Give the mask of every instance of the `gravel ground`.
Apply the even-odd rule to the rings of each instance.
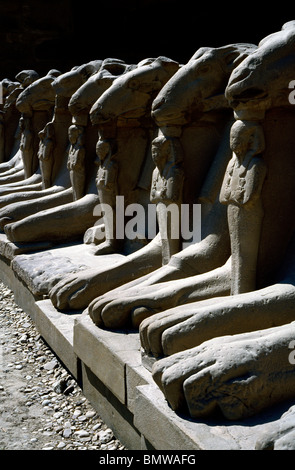
[[[12,292],[0,282],[0,450],[125,450],[124,446],[115,438],[111,429],[106,426],[83,394],[77,383],[46,344],[39,334],[29,316],[15,305]]]

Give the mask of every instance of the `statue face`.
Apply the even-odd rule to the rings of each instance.
[[[115,59],[107,59],[98,71],[88,78],[86,82],[81,86],[77,90],[71,97],[69,104],[69,109],[72,115],[78,115],[82,113],[86,113],[88,114],[93,104],[97,101],[104,91],[108,89],[116,78],[124,73],[128,70],[128,65]]]
[[[109,142],[101,140],[98,140],[96,147],[96,153],[98,158],[102,161],[104,161],[107,156],[111,151],[111,147]]]
[[[150,117],[150,102],[167,81],[179,68],[179,64],[169,59],[158,58],[152,60],[147,64],[141,65],[117,78],[109,88],[102,95],[91,108],[90,115],[93,124],[101,124],[116,118],[123,116],[130,118],[140,118],[148,111]]]
[[[170,144],[168,140],[163,137],[157,137],[152,143],[152,157],[155,164],[158,168],[162,168],[168,160],[170,155]]]
[[[78,127],[74,125],[69,127],[68,136],[69,134],[69,140],[71,144],[75,144],[77,142],[79,135],[79,129]]]
[[[258,48],[236,67],[232,73],[227,86],[226,92],[226,96],[230,104],[236,110],[242,110],[248,107],[265,110],[272,106],[276,106],[289,105],[286,90],[290,81],[294,79],[294,75],[293,66],[295,58],[294,46],[295,38],[295,26],[292,21],[288,27],[263,39],[259,44]]]
[[[242,121],[238,121],[233,124],[233,125],[231,129],[230,136],[230,146],[233,152],[238,156],[243,155],[245,152],[247,148],[248,144],[248,134],[246,126],[244,122]]]
[[[48,123],[46,126],[46,133],[47,137],[51,138],[52,137],[54,136],[54,125],[52,123]]]
[[[55,100],[55,93],[52,87],[53,77],[49,76],[46,76],[39,79],[34,82],[20,93],[16,101],[16,107],[20,112],[29,114],[34,110],[48,110],[54,106]]]
[[[193,56],[186,65],[180,68],[161,90],[153,102],[152,109],[152,115],[159,126],[172,125],[183,125],[191,121],[192,114],[195,119],[202,116],[204,112],[223,107],[227,104],[224,98],[224,92],[231,73],[234,67],[253,50],[255,46],[246,44],[238,44],[226,46],[219,48],[200,48]],[[210,97],[218,97],[219,101],[215,101],[211,104]]]
[[[82,113],[89,113],[91,107],[95,102],[102,94],[105,91],[110,87],[116,77],[110,76],[104,76],[102,72],[98,72],[98,73],[89,78],[72,96],[69,102],[69,110],[73,116],[78,115]]]
[[[265,146],[264,141],[264,137],[262,129],[258,123],[249,121],[245,121],[237,120],[233,125],[231,129],[230,138],[230,144],[231,148],[236,155],[243,158],[247,152],[250,149],[257,154],[263,151]]]
[[[71,70],[65,73],[60,75],[53,81],[52,86],[56,94],[69,98],[73,95],[74,92],[85,83],[92,74],[99,70],[101,65],[101,61],[94,61],[75,67]]]

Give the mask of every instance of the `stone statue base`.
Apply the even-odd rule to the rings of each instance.
[[[97,257],[93,255],[93,247],[86,245],[77,242],[77,244],[53,246],[41,252],[26,254],[21,254],[14,257],[11,263],[11,266],[14,272],[25,284],[33,295],[42,296],[47,296],[50,289],[60,280],[71,274],[87,269],[99,266],[110,266],[121,260],[123,255],[116,254]]]
[[[83,269],[83,265],[90,268],[92,258],[85,248],[78,244],[70,247],[60,247],[35,254],[16,256],[12,262],[2,254],[0,258],[0,279],[14,292],[16,304],[30,315],[41,335],[80,384],[86,397],[122,443],[130,450],[180,450],[193,452],[197,450],[254,450],[260,446],[269,445],[269,429],[279,429],[287,421],[292,423],[293,415],[288,411],[295,403],[286,403],[242,422],[214,421],[201,421],[193,420],[174,412],[169,406],[161,392],[153,381],[151,374],[143,364],[139,337],[139,333],[134,331],[113,331],[97,328],[87,314],[80,311],[72,311],[62,313],[55,309],[49,299],[44,299],[43,295],[52,275],[56,276],[63,275],[61,265],[66,273],[73,269]],[[106,262],[105,257],[101,256],[101,262]],[[61,269],[56,271],[57,264]]]

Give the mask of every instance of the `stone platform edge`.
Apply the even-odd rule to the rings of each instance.
[[[96,327],[88,315],[81,312],[62,313],[56,310],[49,299],[35,298],[28,288],[12,269],[9,260],[0,256],[0,279],[14,294],[16,304],[30,316],[40,334],[59,359],[78,382],[85,396],[104,421],[113,431],[116,437],[130,450],[175,450],[184,451],[207,450],[254,450],[256,441],[267,423],[263,422],[208,424],[194,421],[179,415],[171,410],[164,397],[154,382],[149,371],[143,366],[138,332],[107,331]],[[278,415],[273,420],[279,419]]]

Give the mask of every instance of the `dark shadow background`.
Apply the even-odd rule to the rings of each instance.
[[[284,22],[295,19],[295,7],[293,3],[272,2],[263,4],[259,2],[217,2],[188,0],[105,0],[0,0],[0,78],[7,77],[13,79],[21,69],[34,68],[41,76],[54,67],[64,72],[76,65],[80,65],[91,60],[112,57],[123,59],[128,63],[136,63],[147,57],[157,57],[162,54],[185,64],[200,46],[211,46],[215,47],[237,42],[250,42],[256,44],[265,36],[280,29]]]

